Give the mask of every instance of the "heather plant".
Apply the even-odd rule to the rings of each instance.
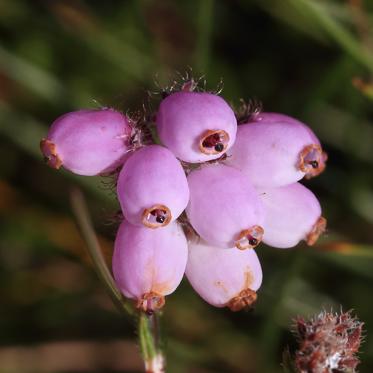
[[[373,320],[371,289],[373,285],[373,116],[373,1],[356,0],[150,1],[128,1],[118,2],[71,0],[46,1],[2,0],[0,4],[0,284],[1,303],[0,370],[6,372],[142,372],[140,346],[144,346],[144,358],[158,368],[166,361],[168,373],[206,372],[281,373],[281,353],[287,343],[296,351],[288,325],[295,315],[317,315],[322,308],[351,309],[364,321],[366,338],[357,368],[360,373],[373,373],[373,351],[370,331]],[[166,304],[152,314],[137,311],[137,294],[124,296],[111,270],[116,234],[125,218],[117,193],[117,181],[123,161],[105,148],[125,150],[124,161],[140,150],[157,145],[169,150],[181,165],[185,176],[215,163],[227,166],[238,137],[225,153],[226,136],[220,129],[205,141],[203,149],[213,153],[223,148],[224,160],[217,153],[198,163],[181,161],[160,137],[157,119],[161,103],[173,93],[216,94],[223,76],[224,90],[218,95],[237,116],[237,130],[247,123],[304,122],[312,129],[313,142],[328,152],[327,169],[319,176],[272,188],[271,184],[256,186],[268,219],[259,225],[265,233],[254,251],[222,248],[222,253],[257,254],[264,276],[260,287],[250,286],[258,301],[236,313],[223,305],[245,287],[237,271],[213,269],[201,272],[201,295],[186,277],[172,294],[162,293]],[[89,111],[116,112],[129,123],[125,138],[104,142],[104,131],[88,127],[93,136],[76,147],[85,132],[83,120],[70,149],[59,138],[47,139],[48,126],[63,113],[77,112],[82,107]],[[272,193],[299,182],[317,196],[321,210],[311,201],[293,208],[282,206],[282,195]],[[192,257],[192,245],[220,247],[202,240],[185,212],[164,227],[180,224]],[[277,164],[280,177],[288,175],[286,154],[278,153],[280,163],[272,159],[249,166],[271,179],[270,165]],[[209,83],[168,79],[170,72],[181,71],[187,66],[208,76]],[[328,231],[311,247],[306,246],[307,233],[319,216],[321,230],[324,216],[328,219]],[[38,141],[46,137],[45,157],[57,166],[65,159],[59,171],[42,164]],[[220,308],[211,305],[200,297],[207,288],[213,294],[221,289]],[[166,209],[157,209],[147,216],[151,222],[166,220]],[[214,283],[234,277],[228,293]],[[225,208],[207,204],[206,219]],[[79,157],[88,149],[95,162],[81,163],[89,157]],[[306,163],[307,170],[319,170],[315,163]],[[89,172],[89,178],[69,171],[75,171]],[[151,250],[141,250],[156,262]],[[252,99],[238,107],[239,98]],[[105,293],[106,286],[119,312]],[[147,98],[143,90],[149,90],[155,94]],[[273,247],[294,244],[290,249]],[[233,166],[244,174],[247,168]],[[248,303],[255,297],[239,298]],[[173,209],[168,199],[163,206]],[[187,145],[185,132],[180,141]],[[105,132],[117,133],[115,126]],[[277,206],[267,206],[273,198]]]
[[[239,119],[242,108],[237,114],[222,97],[216,93],[199,91],[195,80],[183,81],[177,90],[163,91],[158,110],[131,117],[110,109],[77,111],[63,116],[54,122],[46,138],[41,141],[41,149],[49,165],[54,168],[64,167],[73,173],[89,175],[110,173],[114,179],[122,217],[115,241],[112,265],[114,281],[99,259],[96,262],[115,297],[134,313],[139,315],[139,335],[147,372],[160,372],[164,370],[165,361],[155,335],[158,315],[165,305],[165,297],[174,292],[185,274],[195,291],[207,302],[216,307],[227,307],[234,312],[250,308],[255,304],[262,281],[262,268],[255,250],[262,241],[274,247],[291,248],[302,240],[312,246],[326,227],[326,219],[322,217],[320,204],[312,192],[297,181],[316,176],[324,170],[327,157],[314,133],[306,124],[282,114],[262,113],[258,110],[247,112],[244,123]],[[128,307],[126,299],[135,300]]]

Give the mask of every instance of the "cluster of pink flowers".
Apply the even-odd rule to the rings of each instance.
[[[46,138],[41,141],[41,149],[49,165],[55,168],[61,167],[81,175],[98,175],[113,173],[117,176],[117,194],[123,214],[123,220],[117,233],[113,258],[113,272],[116,283],[126,297],[136,300],[137,307],[146,312],[152,312],[162,307],[166,296],[174,291],[182,280],[184,273],[195,290],[206,302],[218,307],[226,306],[235,311],[254,304],[262,279],[262,269],[254,248],[262,241],[271,246],[279,248],[293,247],[302,239],[312,246],[325,228],[326,220],[322,217],[320,204],[312,192],[298,182],[304,177],[309,178],[318,175],[325,167],[326,155],[322,150],[319,140],[308,126],[286,115],[247,110],[242,116],[235,113],[225,100],[217,94],[196,91],[193,83],[187,83],[178,91],[173,91],[165,95],[151,121],[143,118],[135,120],[113,109],[82,110],[64,114],[53,123]]]

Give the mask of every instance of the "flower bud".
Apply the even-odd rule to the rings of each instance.
[[[260,287],[262,280],[262,269],[257,255],[254,250],[247,250],[243,251],[232,248],[228,249],[224,249],[212,246],[202,241],[189,243],[189,253],[186,271],[186,275],[194,290],[207,302],[216,307],[228,307],[233,311],[238,311],[253,304],[256,300],[257,296],[256,292]]]
[[[118,180],[117,189],[118,196],[125,218],[131,223],[137,225],[144,225],[150,228],[164,227],[172,221],[178,218],[185,208],[189,199],[189,190],[187,180],[183,169],[180,163],[168,149],[158,145],[153,145],[142,148],[129,157],[120,173]]]
[[[126,154],[129,148],[129,141],[131,133],[131,129],[127,117],[120,113],[112,109],[102,109],[98,110],[81,110],[68,113],[63,115],[53,122],[46,138],[42,139],[40,144],[41,150],[49,166],[57,169],[62,166],[66,169],[76,174],[88,176],[96,175],[113,171],[123,163]]]
[[[264,216],[264,209],[256,191],[247,178],[239,171],[231,167],[220,164],[210,164],[190,173],[188,177],[190,192],[190,200],[186,210],[190,223],[198,234],[211,245],[223,247],[231,247],[235,246],[240,249],[253,248],[259,244],[263,233],[262,224]]]
[[[185,270],[188,252],[186,238],[180,226],[175,222],[162,229],[154,230],[132,225],[126,221],[123,221],[117,233],[112,263],[114,277],[117,285],[122,293],[127,297],[136,300],[138,308],[146,312],[154,312],[165,304],[165,296],[171,294],[177,287],[181,281]]]
[[[237,122],[234,113],[227,103],[219,96],[210,93],[190,92],[182,91],[170,95],[161,102],[157,118],[157,125],[158,133],[162,143],[167,147],[180,159],[186,162],[197,163],[212,160],[220,157],[231,147],[235,140],[237,128]]]
[[[313,245],[317,240],[319,236],[326,229],[326,219],[321,216],[321,207],[315,195],[308,189],[299,183],[294,183],[283,187],[268,189],[261,189],[258,191],[265,208],[265,219],[263,225],[265,232],[263,238],[263,242],[271,246],[278,248],[289,248],[298,244],[301,240],[305,240],[308,245]]]
[[[256,187],[274,187],[286,185],[296,182],[305,176],[309,178],[317,175],[325,169],[326,153],[322,151],[319,141],[309,127],[293,118],[280,114],[263,113],[253,117],[254,121],[239,126],[235,144],[227,153],[226,164],[233,166],[245,173]]]

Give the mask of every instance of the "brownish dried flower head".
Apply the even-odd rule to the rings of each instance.
[[[299,344],[299,348],[296,352],[295,357],[295,367],[297,372],[302,373],[338,373],[347,372],[351,373],[356,372],[356,368],[359,362],[357,355],[362,339],[362,331],[363,323],[356,318],[352,316],[351,312],[331,313],[324,311],[310,320],[306,320],[300,317],[295,320],[295,331]]]

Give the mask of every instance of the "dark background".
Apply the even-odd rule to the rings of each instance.
[[[97,178],[75,177],[63,171],[56,172],[44,165],[38,146],[51,122],[62,113],[80,108],[113,106],[127,112],[137,110],[146,99],[146,90],[157,91],[157,85],[167,85],[180,73],[191,70],[196,77],[205,74],[208,89],[214,90],[223,77],[224,84],[223,97],[236,106],[240,98],[261,100],[265,111],[278,111],[296,117],[309,124],[320,138],[329,155],[327,171],[319,177],[306,183],[320,198],[329,226],[327,233],[313,249],[300,244],[295,250],[278,250],[261,245],[257,250],[263,265],[264,279],[255,311],[235,313],[211,307],[197,297],[186,282],[168,299],[163,321],[169,372],[281,372],[281,354],[287,345],[294,349],[294,340],[289,330],[294,316],[315,314],[324,309],[352,309],[365,324],[366,338],[362,348],[360,372],[373,372],[373,301],[372,296],[373,274],[373,86],[370,82],[373,72],[373,2],[354,0],[263,0],[251,1],[227,0],[60,1],[0,0],[0,372],[138,372],[142,369],[132,322],[116,312],[93,270],[74,222],[69,200],[70,187],[78,186],[84,191],[106,256],[110,259],[116,224],[112,222],[118,206],[110,187]]]

